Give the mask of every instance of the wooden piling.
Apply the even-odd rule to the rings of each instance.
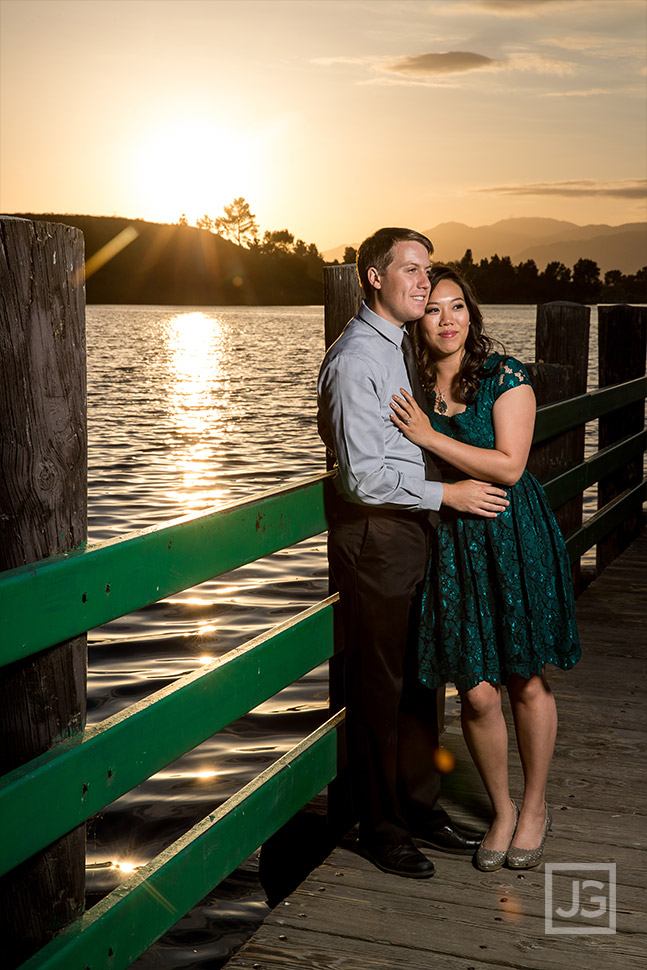
[[[599,379],[600,388],[612,384],[624,382],[644,375],[646,370],[647,328],[647,308],[624,305],[598,307]],[[642,430],[645,418],[644,400],[627,405],[599,420],[599,449],[604,448],[623,438]],[[641,500],[637,499],[634,509],[614,532],[597,545],[596,566],[598,574],[625,549],[641,532],[644,525]],[[603,507],[626,489],[636,485],[643,479],[643,458],[638,458],[600,480],[598,487],[598,508]]]
[[[356,263],[330,266],[324,267],[323,275],[324,285],[324,314],[325,344],[327,349],[341,333],[348,321],[355,316],[359,308],[362,297],[362,292],[358,277]]]
[[[0,221],[0,355],[2,370],[0,395],[0,571],[66,552],[84,543],[87,536],[87,466],[84,259],[83,236],[79,230],[56,224],[4,217]],[[87,638],[83,635],[0,669],[0,773],[7,773],[84,728],[86,709]],[[4,967],[17,966],[83,912],[85,865],[85,826],[81,826],[0,879],[0,932]]]
[[[538,404],[546,404],[587,392],[590,317],[590,307],[570,302],[552,302],[537,306],[536,337],[536,359],[539,364],[562,365],[550,369],[546,368],[541,376],[535,374],[535,388]],[[533,449],[529,468],[541,481],[582,462],[584,458],[585,428],[581,426]],[[564,536],[582,526],[583,496],[579,495],[555,510],[556,517]],[[573,577],[576,595],[581,585],[579,559],[573,566]]]
[[[324,267],[324,329],[326,349],[337,339],[349,321],[356,315],[363,297],[355,263]],[[350,779],[348,775],[345,730],[345,724],[338,733],[338,777],[328,786],[327,817],[329,831],[337,837],[341,836],[355,821],[352,813]],[[334,633],[335,653],[329,662],[329,701],[331,713],[345,707],[344,672],[344,633],[340,609],[335,612]],[[329,573],[329,594],[338,591]],[[334,467],[334,457],[327,453],[327,469]]]

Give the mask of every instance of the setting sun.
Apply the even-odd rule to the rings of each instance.
[[[222,207],[240,194],[257,199],[261,189],[260,138],[216,122],[182,119],[178,118],[144,134],[140,146],[135,149],[133,160],[133,177],[143,209],[161,221],[176,221],[183,212],[191,223],[205,214],[216,217],[222,214]]]

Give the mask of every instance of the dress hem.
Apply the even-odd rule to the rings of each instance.
[[[573,659],[557,659],[549,658],[534,666],[525,665],[523,669],[513,667],[501,674],[489,676],[485,675],[474,680],[463,680],[450,674],[444,679],[429,678],[419,675],[418,679],[422,685],[431,690],[435,690],[449,683],[453,684],[458,691],[465,692],[483,682],[487,682],[495,686],[505,686],[510,676],[516,674],[527,680],[532,676],[541,675],[545,667],[549,665],[565,671],[570,669],[582,658],[578,656]]]

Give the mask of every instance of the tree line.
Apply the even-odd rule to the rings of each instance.
[[[253,255],[292,258],[303,263],[311,277],[315,272],[321,277],[324,260],[314,243],[308,244],[301,239],[296,239],[288,229],[268,230],[260,238],[258,222],[244,197],[236,197],[229,206],[223,206],[223,216],[213,218],[206,214],[196,220],[196,227],[215,233],[249,250]],[[179,220],[179,225],[189,225],[184,213]]]
[[[474,262],[471,249],[467,249],[461,260],[452,264],[473,286],[483,303],[539,303],[564,300],[586,304],[636,302],[644,302],[647,298],[647,265],[634,274],[625,275],[619,270],[606,271],[602,279],[600,268],[595,260],[580,258],[571,269],[558,261],[549,262],[541,273],[534,260],[530,259],[514,265],[510,257],[501,257],[497,255]]]
[[[535,304],[553,301],[568,301],[586,304],[607,303],[647,303],[647,265],[633,274],[624,275],[620,270],[608,270],[602,279],[599,266],[594,260],[582,258],[576,262],[572,269],[557,261],[549,262],[541,273],[534,260],[530,259],[514,265],[510,257],[491,256],[475,263],[471,249],[467,249],[461,260],[447,262],[468,281],[475,291],[480,302],[488,304],[507,303]],[[343,263],[355,263],[357,253],[353,247],[345,247]]]
[[[509,256],[494,256],[474,262],[472,250],[468,248],[461,260],[448,262],[471,283],[481,303],[513,303],[529,304],[563,300],[587,304],[604,303],[647,303],[647,266],[632,274],[625,275],[619,270],[609,270],[602,277],[597,261],[580,258],[571,269],[558,261],[549,262],[541,272],[533,259],[514,264]],[[223,208],[223,215],[215,218],[205,215],[196,221],[196,227],[207,230],[233,242],[258,257],[272,257],[271,262],[276,268],[292,266],[294,270],[304,269],[311,280],[321,280],[325,262],[314,243],[308,244],[294,236],[288,229],[266,230],[261,238],[257,221],[244,197],[239,197]],[[356,249],[350,246],[345,249],[343,263],[356,263]],[[179,219],[179,225],[189,225],[184,214]],[[339,263],[335,260],[327,265]]]

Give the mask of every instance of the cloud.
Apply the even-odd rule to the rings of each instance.
[[[420,84],[429,83],[435,79],[477,71],[517,71],[564,76],[573,73],[575,66],[569,62],[562,61],[539,54],[522,51],[517,52],[504,59],[495,59],[475,52],[463,51],[449,51],[445,52],[408,55],[393,61],[384,62],[375,66],[380,73],[390,75],[392,81],[397,77],[397,83]]]
[[[548,10],[554,9],[559,6],[565,7],[567,0],[477,0],[475,6],[488,10],[494,14],[526,16],[533,16],[538,13]],[[572,6],[573,0],[568,0]]]
[[[575,51],[594,51],[597,53],[608,51],[613,47],[621,46],[626,47],[626,38],[611,38],[607,35],[593,35],[577,34],[575,35],[549,36],[544,39],[544,43],[561,49]]]
[[[497,17],[535,17],[561,9],[571,9],[576,5],[590,4],[591,0],[463,0],[459,3],[454,0],[448,0],[439,10],[444,14],[459,15],[471,17],[485,13]],[[440,4],[440,0],[434,0],[435,4]],[[434,12],[439,11],[437,6]]]
[[[370,65],[374,63],[374,58],[365,56],[330,56],[328,57],[319,57],[310,59],[310,63],[326,67],[343,64],[352,65]]]
[[[406,56],[383,66],[385,70],[392,73],[411,75],[422,77],[462,73],[474,70],[481,70],[499,66],[500,62],[486,56],[471,52],[459,51],[450,51],[438,53],[429,53]]]
[[[603,196],[632,199],[636,198],[643,199],[647,196],[647,179],[627,179],[614,181],[588,180],[579,180],[549,183],[534,183],[483,188],[474,191],[510,195],[531,196],[596,197]]]
[[[539,7],[551,2],[555,2],[555,0],[478,0],[478,5],[490,9],[508,11],[515,8],[522,9],[526,9],[529,7]]]
[[[563,76],[571,74],[575,71],[575,65],[571,62],[559,60],[541,54],[528,52],[518,52],[513,54],[502,63],[507,68],[513,70]]]
[[[588,89],[577,89],[560,91],[544,92],[539,96],[543,97],[594,97],[608,95],[618,96],[618,89],[593,88]]]
[[[559,76],[572,75],[576,70],[576,64],[528,50],[518,50],[502,58],[495,58],[472,51],[458,51],[452,50],[404,55],[395,59],[376,58],[369,55],[357,56],[331,56],[314,58],[309,62],[324,68],[347,66],[366,69],[369,76],[359,84],[400,84],[415,85],[446,84],[454,77],[474,72],[500,72],[509,71]]]
[[[634,32],[632,36],[627,36],[627,31],[622,32],[601,34],[562,35],[558,36],[551,35],[543,38],[542,43],[559,50],[567,51],[587,57],[594,57],[597,61],[610,59],[628,61],[635,60],[642,64],[644,60],[644,44],[642,34]]]

